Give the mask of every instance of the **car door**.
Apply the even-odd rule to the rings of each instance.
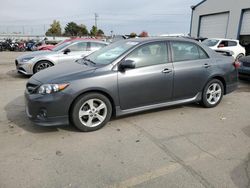
[[[78,41],[65,48],[62,52],[59,53],[58,60],[59,63],[64,62],[74,62],[74,61],[79,59],[87,55],[88,50],[88,46],[89,46],[88,42],[84,41]],[[64,52],[65,49],[69,49],[71,51],[67,53]]]
[[[172,54],[172,58],[174,70],[174,79],[173,96],[173,100],[187,99],[195,96],[198,92],[202,91],[205,84],[208,81],[209,73],[211,69],[211,65],[210,60],[207,54],[201,47],[194,43],[190,42],[173,41],[170,43]]]
[[[172,95],[173,77],[173,67],[172,63],[169,63],[169,54],[168,50],[167,43],[163,42],[154,42],[138,47],[129,54],[124,60],[131,60],[135,62],[135,69],[127,69],[123,71],[118,71],[118,86],[119,92],[120,106],[122,110],[154,104],[164,102],[171,100]]]

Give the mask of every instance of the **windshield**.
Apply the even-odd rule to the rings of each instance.
[[[207,39],[202,42],[202,43],[207,46],[212,47],[216,45],[218,45],[216,44],[220,41],[216,39]]]
[[[67,46],[73,42],[65,42],[56,46],[51,50],[55,51],[59,51],[63,49]]]
[[[113,61],[119,57],[124,53],[134,46],[138,44],[138,42],[126,41],[120,41],[113,43],[93,53],[85,58],[86,59],[96,64],[100,64],[105,65],[112,63]]]

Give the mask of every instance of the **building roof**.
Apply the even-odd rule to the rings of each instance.
[[[191,10],[192,8],[193,10],[200,5],[206,1],[208,0],[204,0],[202,1],[197,4],[193,6],[191,6]]]

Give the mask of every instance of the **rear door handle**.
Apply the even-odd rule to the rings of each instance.
[[[171,73],[172,71],[173,70],[167,68],[163,70],[162,73]]]
[[[203,66],[204,68],[208,68],[212,66],[208,64],[204,64]]]

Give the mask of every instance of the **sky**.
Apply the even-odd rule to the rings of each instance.
[[[124,1],[114,0],[107,0],[103,1],[99,0],[36,0],[0,0],[0,33],[19,32],[27,34],[43,34],[50,26],[53,20],[57,20],[61,22],[62,28],[69,22],[73,21],[79,24],[85,24],[89,30],[95,23],[94,14],[98,13],[97,26],[104,31],[106,35],[110,35],[111,31],[115,34],[128,34],[132,32],[140,33],[142,31],[146,31],[151,35],[181,33],[188,34],[190,25],[191,15],[191,6],[200,2],[202,0],[128,0]]]

